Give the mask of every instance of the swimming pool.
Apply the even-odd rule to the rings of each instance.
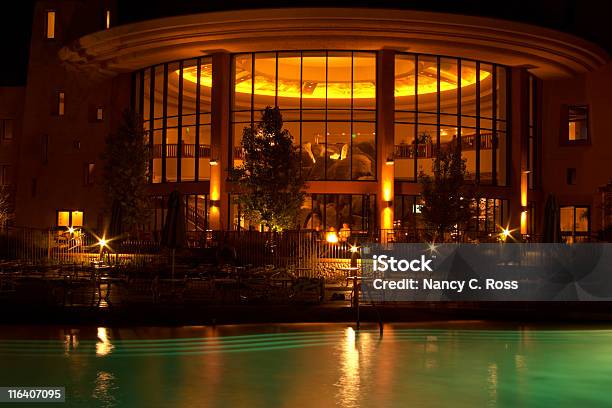
[[[441,406],[465,407],[498,406],[502,407],[611,406],[612,400],[612,330],[599,328],[562,330],[521,327],[492,327],[487,323],[459,323],[439,325],[409,324],[386,325],[382,338],[375,326],[365,326],[358,332],[349,324],[291,324],[161,328],[157,327],[125,328],[82,327],[78,328],[4,326],[0,328],[0,386],[66,386],[66,403],[61,406],[234,407],[345,407]]]

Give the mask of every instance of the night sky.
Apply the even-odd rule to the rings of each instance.
[[[598,44],[612,53],[612,3],[604,0],[422,0],[382,0],[372,1],[352,0],[319,1],[279,0],[272,1],[190,0],[119,0],[118,23],[122,24],[156,17],[210,11],[228,10],[245,8],[288,7],[342,6],[365,7],[371,6],[445,12],[501,18],[544,26],[580,36]],[[3,4],[4,23],[0,26],[0,39],[4,56],[0,65],[0,86],[17,86],[25,84],[33,7],[35,0],[14,0]]]

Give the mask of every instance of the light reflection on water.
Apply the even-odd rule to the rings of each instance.
[[[462,407],[485,406],[497,407],[516,406],[612,406],[612,330],[546,330],[509,328],[494,330],[487,327],[387,325],[383,338],[373,326],[357,332],[350,325],[330,324],[295,325],[239,326],[164,328],[123,328],[85,327],[68,329],[49,327],[9,327],[0,332],[0,385],[64,385],[67,390],[67,406],[274,407],[318,407],[457,406]]]

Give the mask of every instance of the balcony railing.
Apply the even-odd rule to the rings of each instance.
[[[198,150],[199,158],[211,158],[211,149],[210,145],[201,145],[197,146],[194,144],[184,144],[166,144],[166,158],[174,158],[178,157],[179,149],[179,145],[181,154],[180,157],[185,158],[196,158],[196,150]],[[153,153],[152,155],[154,159],[158,159],[163,157],[163,144],[155,144],[153,147]]]
[[[414,158],[415,148],[414,144],[401,144],[394,147],[394,156],[398,159],[409,159]],[[431,158],[435,157],[435,144],[430,142],[417,144],[417,158]],[[463,135],[461,139],[461,147],[462,151],[472,151],[476,150],[476,142],[477,138],[475,134],[470,135]],[[491,150],[494,144],[495,139],[493,133],[480,133],[480,150]],[[449,143],[442,143],[443,146]]]

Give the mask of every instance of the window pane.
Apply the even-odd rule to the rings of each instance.
[[[327,147],[326,151],[327,171],[327,179],[332,180],[346,180],[351,178],[350,168],[351,161],[350,148],[351,141],[350,132],[350,122],[328,122],[327,127]]]
[[[435,150],[437,126],[433,125],[425,125],[419,124],[417,132],[417,143],[416,147],[417,155],[417,170],[419,174],[422,172],[429,175],[433,174],[433,159],[435,156]]]
[[[416,110],[415,103],[415,55],[397,54],[395,58],[395,110],[407,110],[412,111]]]
[[[306,173],[308,178],[312,180],[319,180],[324,179],[325,175],[325,122],[302,122],[302,146],[301,150],[302,162],[302,168]]]
[[[493,118],[493,105],[492,101],[493,89],[493,77],[492,73],[493,67],[489,64],[481,63],[479,72],[480,76],[480,114],[481,118]],[[481,122],[481,127],[487,127],[482,124]],[[490,124],[487,128],[491,128]]]
[[[438,108],[437,101],[438,77],[437,58],[429,56],[418,56],[418,76],[417,80],[418,84],[418,110],[421,112],[437,112]]]
[[[352,141],[352,180],[374,180],[376,172],[376,153],[375,130],[375,123],[353,122]]]
[[[352,67],[352,60],[350,52],[329,52],[328,57],[328,83],[327,87],[328,109],[351,109],[351,97],[352,91],[351,87]]]
[[[588,140],[587,126],[588,108],[583,106],[569,106],[569,141]]]
[[[560,226],[562,232],[568,232],[573,233],[574,229],[574,207],[560,207]]]
[[[376,53],[355,52],[353,55],[353,109],[363,109],[376,110]]]
[[[233,60],[233,79],[234,87],[232,106],[234,111],[245,110],[251,111],[252,79],[252,54],[242,54],[240,55],[236,55]]]
[[[173,63],[168,65],[167,106],[167,120],[168,126],[177,126],[178,122],[177,118],[179,113],[179,92],[180,70],[179,63]]]
[[[278,106],[282,109],[300,109],[301,85],[301,57],[299,52],[288,52],[286,53],[279,53],[278,58]]]
[[[83,212],[81,211],[72,211],[72,218],[71,222],[73,227],[82,227],[83,225]]]
[[[457,113],[457,103],[459,80],[457,59],[440,58],[440,110],[442,113],[455,114]]]
[[[472,116],[476,116],[476,99],[479,95],[476,95],[476,63],[471,61],[461,60],[461,82],[462,86],[461,91],[461,115],[463,116],[467,115]],[[466,125],[465,121],[462,117],[462,125]]]
[[[254,90],[254,100],[255,120],[258,120],[260,111],[268,106],[273,107],[275,106],[276,87],[276,57],[275,53],[255,53]]]
[[[575,232],[588,232],[589,228],[589,213],[588,208],[584,207],[576,207]]]
[[[182,108],[182,125],[184,126],[195,125],[196,119],[196,105],[198,80],[197,73],[198,69],[197,60],[188,60],[183,63],[183,68],[182,85],[183,89]]]
[[[395,178],[414,180],[415,178],[415,166],[414,147],[415,149],[414,137],[415,125],[411,124],[396,124],[395,127],[394,168]]]
[[[326,103],[326,54],[323,52],[303,52],[302,80],[302,105],[304,109],[325,109]]]
[[[66,211],[58,211],[57,216],[57,226],[60,227],[70,227],[70,212]]]

